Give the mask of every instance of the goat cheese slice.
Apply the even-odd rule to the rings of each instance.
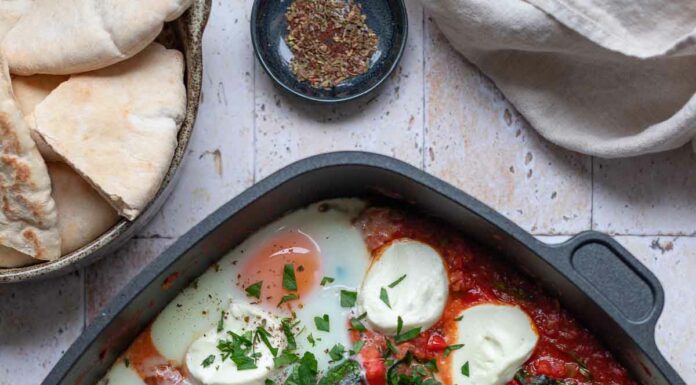
[[[457,323],[458,335],[458,343],[464,345],[461,349],[452,352],[453,383],[460,385],[503,385],[511,381],[518,370],[531,356],[538,341],[538,334],[532,320],[520,307],[510,305],[484,304],[467,308],[460,313],[461,320]]]
[[[272,346],[280,351],[284,349],[287,343],[283,334],[281,322],[277,317],[258,306],[241,302],[232,302],[223,320],[223,327],[220,332],[216,326],[197,339],[190,346],[186,354],[186,366],[191,376],[204,385],[263,385],[265,380],[274,370],[273,354],[260,338],[252,338],[254,352],[258,355],[255,362],[256,368],[240,370],[231,359],[222,360],[221,351],[217,348],[219,341],[231,339],[230,332],[241,335],[247,332],[255,332],[260,325],[270,334],[269,340]]]
[[[367,312],[367,322],[370,327],[387,335],[397,334],[398,319],[400,316],[403,322],[402,333],[417,327],[426,330],[440,319],[448,297],[449,285],[447,271],[442,258],[438,252],[427,244],[409,239],[399,239],[386,246],[371,264],[363,281],[358,297],[359,312]]]

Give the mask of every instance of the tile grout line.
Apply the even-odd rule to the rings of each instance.
[[[422,170],[426,171],[426,135],[427,131],[426,126],[427,121],[426,112],[426,48],[427,37],[426,34],[426,12],[423,6],[421,4],[422,12],[422,86],[422,141],[421,145],[422,159]]]

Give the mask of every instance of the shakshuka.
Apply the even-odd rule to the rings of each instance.
[[[441,223],[418,214],[357,199],[337,199],[316,203],[291,213],[260,230],[221,259],[174,299],[116,362],[100,384],[117,385],[458,385],[528,385],[635,384],[629,374],[595,338],[538,285],[505,262]]]

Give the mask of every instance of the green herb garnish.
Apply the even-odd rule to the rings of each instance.
[[[256,331],[256,335],[258,336],[271,352],[274,357],[278,354],[278,349],[272,346],[270,342],[269,337],[271,336],[269,332],[264,328],[262,326],[258,326]]]
[[[367,330],[363,323],[360,321],[366,317],[367,313],[363,313],[362,315],[356,318],[352,318],[350,319],[351,329],[360,332],[364,332]]]
[[[217,332],[222,332],[224,328],[224,323],[225,311],[222,311],[221,314],[220,318],[217,325]]]
[[[360,340],[356,342],[353,347],[350,351],[350,355],[357,355],[362,349],[365,343],[363,340]]]
[[[277,368],[291,364],[298,361],[299,357],[293,352],[286,349],[281,352],[281,354],[274,358],[274,367]]]
[[[263,281],[259,281],[249,286],[245,289],[247,296],[252,297],[259,299],[261,294],[262,285]]]
[[[311,333],[306,337],[308,342],[314,347],[316,344],[316,342],[312,334]]]
[[[391,307],[388,294],[386,288],[382,287],[380,290],[380,298],[382,302],[386,304],[386,306],[390,308],[391,310]]]
[[[284,264],[283,278],[282,285],[284,289],[291,291],[297,291],[297,284],[294,269],[294,264]]]
[[[292,328],[298,324],[291,325],[291,319],[287,318],[281,319],[281,326],[284,334],[286,338],[287,344],[286,350],[296,350],[297,348],[295,337],[293,331],[292,333]]]
[[[340,302],[341,306],[346,308],[350,308],[354,306],[357,299],[357,292],[353,291],[341,290],[340,293]]]
[[[400,335],[403,327],[403,321],[401,317],[399,315],[397,318],[397,336]]]
[[[464,315],[460,316],[454,319],[456,321],[461,321],[463,318],[463,316]]]
[[[279,385],[276,382],[270,379],[266,379],[264,383],[264,385]]]
[[[218,341],[217,348],[220,351],[221,361],[228,359],[234,362],[238,370],[246,370],[256,368],[255,359],[258,357],[253,353],[252,333],[249,331],[241,335],[228,331],[227,333],[232,339]]]
[[[130,365],[130,361],[128,357],[125,357],[124,360],[124,364],[127,369]]]
[[[215,356],[211,354],[212,355],[210,355],[202,361],[201,365],[205,368],[206,368],[212,364],[215,360]]]
[[[334,278],[326,276],[324,276],[321,281],[320,284],[322,286],[326,286],[324,285],[332,283],[336,280]]]
[[[461,372],[463,376],[469,377],[469,361],[467,361],[462,365],[461,370]]]
[[[421,327],[417,327],[417,328],[412,329],[402,334],[397,335],[394,339],[397,344],[399,344],[410,340],[415,338],[419,335],[421,331]]]
[[[317,367],[317,362],[315,356],[309,352],[305,352],[304,354],[297,364],[293,368],[292,372],[288,377],[285,384],[288,385],[316,385],[316,377],[318,372]]]
[[[321,331],[329,332],[330,330],[330,324],[329,315],[324,313],[323,317],[314,317],[314,320],[316,328]]]
[[[348,359],[328,369],[325,374],[319,382],[318,385],[358,385],[362,384],[361,377],[362,367],[356,360]]]
[[[345,348],[341,343],[334,345],[328,353],[330,357],[333,361],[338,361],[342,359],[344,354],[345,354]]]
[[[388,349],[392,354],[397,355],[398,355],[399,351],[397,347],[393,344],[391,340],[387,338],[386,340],[386,344]]]
[[[299,297],[297,294],[291,293],[291,294],[283,296],[277,306],[279,306],[278,307],[287,302],[299,299]]]
[[[453,351],[460,349],[465,345],[462,344],[457,344],[453,345],[450,345],[446,347],[443,354],[444,354],[444,357],[448,357],[449,354]]]
[[[395,281],[388,285],[389,288],[393,288],[403,281],[406,277],[407,276],[405,273],[404,275],[400,277]]]
[[[432,373],[434,373],[438,372],[438,369],[437,364],[435,359],[431,359],[424,364],[424,367]]]

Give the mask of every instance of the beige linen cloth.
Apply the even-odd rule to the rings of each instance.
[[[422,0],[429,13],[454,47],[492,79],[506,96],[537,130],[550,141],[575,151],[607,158],[624,157],[667,150],[682,146],[696,138],[696,0]]]

